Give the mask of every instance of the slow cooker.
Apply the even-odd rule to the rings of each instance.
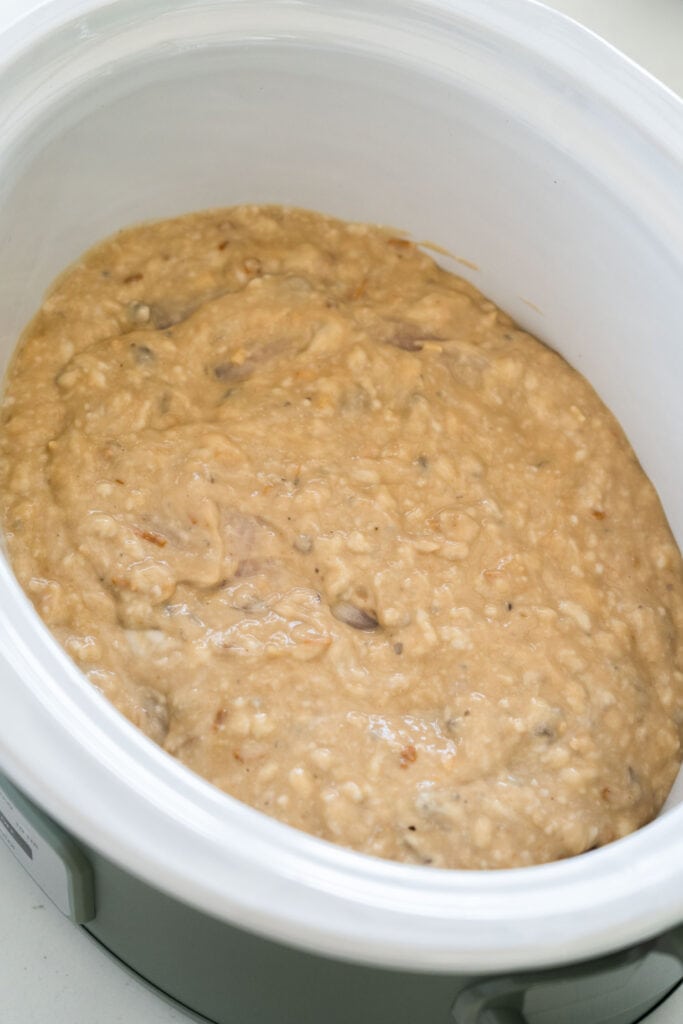
[[[392,224],[443,248],[445,260],[586,375],[620,420],[659,493],[679,544],[683,541],[683,495],[677,471],[683,460],[683,346],[680,341],[680,285],[683,268],[683,103],[591,33],[531,0],[46,0],[37,9],[17,10],[0,35],[0,331],[4,364],[51,279],[84,249],[123,224],[247,200],[302,205],[348,218]],[[299,833],[240,804],[190,773],[130,725],[91,687],[43,627],[4,560],[0,558],[0,835],[58,905],[116,956],[168,994],[212,1022],[458,1024],[633,1024],[683,978],[683,786],[676,787],[659,818],[633,835],[580,857],[536,867],[496,872],[441,871],[375,860]]]

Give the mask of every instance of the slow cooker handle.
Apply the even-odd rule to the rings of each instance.
[[[580,986],[581,982],[595,981],[603,975],[607,986],[611,974],[629,967],[635,971],[651,953],[660,953],[673,959],[678,970],[678,978],[672,980],[670,985],[643,1005],[642,999],[609,1010],[593,1020],[592,1024],[634,1024],[677,988],[683,979],[683,925],[655,939],[619,953],[590,962],[543,971],[484,979],[465,989],[459,994],[452,1008],[452,1015],[456,1024],[532,1024],[525,1012],[525,1002],[529,993],[534,987],[543,985],[548,991],[555,983],[558,989],[558,1007],[565,1005],[565,1000],[560,991],[562,983],[573,982]],[[630,1008],[634,1017],[626,1017]]]

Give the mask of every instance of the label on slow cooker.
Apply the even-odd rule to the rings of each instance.
[[[93,916],[91,895],[92,883],[89,867],[76,852],[69,847],[73,845],[65,834],[17,794],[14,800],[10,794],[14,792],[13,786],[0,784],[0,837],[38,885],[59,910],[74,921],[83,922]]]

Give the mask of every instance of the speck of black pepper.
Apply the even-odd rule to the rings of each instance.
[[[414,832],[417,830],[415,825],[409,825],[407,829],[413,832]]]
[[[555,733],[551,726],[545,723],[539,725],[535,727],[533,731],[535,736],[546,738],[551,740],[555,738]]]
[[[513,610],[513,603],[508,601],[506,604],[507,610],[509,611]]]

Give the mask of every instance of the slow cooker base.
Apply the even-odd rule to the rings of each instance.
[[[499,1024],[513,1020],[520,1024],[635,1024],[673,990],[683,977],[683,933],[680,929],[664,939],[593,962],[514,976],[481,977],[400,971],[342,962],[311,954],[267,940],[206,915],[163,894],[127,874],[90,849],[86,852],[95,874],[97,916],[84,926],[110,953],[172,1000],[200,1015],[198,1020],[215,1024],[350,1024],[455,1024]]]

